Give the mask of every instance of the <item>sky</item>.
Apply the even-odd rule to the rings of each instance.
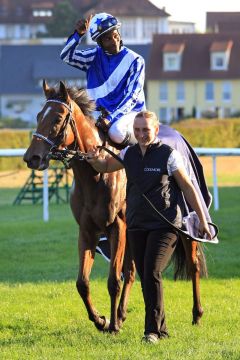
[[[171,15],[170,20],[181,21],[185,21],[194,22],[196,25],[196,30],[204,33],[206,21],[206,12],[240,12],[240,0],[202,0],[198,1],[194,0],[150,0],[153,4],[161,8],[165,7],[165,11]]]

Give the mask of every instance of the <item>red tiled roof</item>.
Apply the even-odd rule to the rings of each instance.
[[[225,52],[231,50],[232,44],[233,46],[233,41],[215,41],[217,42],[213,42],[210,48],[210,51],[213,52]]]
[[[118,1],[114,0],[104,0],[100,1],[97,1],[95,5],[89,9],[88,14],[92,13],[94,14],[105,11],[110,13],[116,16],[127,16],[131,17],[142,16],[153,16],[168,17],[169,15],[164,9],[160,9],[147,0],[122,0]]]
[[[54,8],[55,4],[51,1],[52,2],[44,2],[34,3],[30,4],[30,7],[33,9],[37,9],[41,8],[46,9],[50,9]]]
[[[166,43],[163,47],[163,52],[168,53],[179,53],[183,51],[184,49],[184,43],[174,44],[176,43]]]
[[[73,6],[79,14],[79,18],[84,17],[91,13],[106,12],[111,13],[116,16],[129,16],[133,17],[140,16],[146,16],[168,17],[169,15],[164,9],[160,9],[147,0],[122,0],[118,2],[115,0],[68,0]],[[63,0],[51,0],[47,1],[41,0],[0,0],[0,23],[20,23],[43,22],[43,18],[32,18],[32,10],[38,8],[50,9],[54,7]]]
[[[153,41],[146,70],[146,76],[148,80],[155,80],[200,79],[211,79],[240,78],[240,68],[239,64],[240,54],[240,34],[214,33],[209,34],[158,34],[154,35]],[[214,43],[232,44],[229,60],[229,66],[227,71],[212,71],[210,68],[210,50]],[[179,46],[184,43],[184,50],[182,54],[181,69],[180,71],[163,71],[163,49],[166,44],[179,44]]]
[[[45,18],[32,17],[32,10],[41,8],[46,9],[51,9],[55,7],[59,3],[63,0],[50,0],[46,1],[42,0],[0,0],[0,22],[5,24],[6,23],[33,23],[31,22],[37,23],[45,21]],[[97,2],[96,0],[68,0],[76,10],[77,14],[79,11],[79,17],[84,17],[85,12]]]

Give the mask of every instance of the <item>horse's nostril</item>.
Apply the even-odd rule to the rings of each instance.
[[[32,156],[31,160],[34,161],[40,161],[41,159],[42,158],[38,155],[33,155],[35,156]]]
[[[42,161],[41,157],[37,155],[35,155],[28,158],[26,158],[25,157],[24,162],[25,160],[29,168],[36,169],[38,169]]]

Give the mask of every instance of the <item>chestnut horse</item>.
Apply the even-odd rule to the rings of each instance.
[[[99,174],[84,160],[84,155],[94,146],[101,146],[103,142],[91,113],[94,108],[94,104],[88,97],[85,90],[81,89],[66,88],[62,81],[58,89],[51,88],[43,80],[43,88],[46,98],[45,104],[37,116],[37,130],[33,135],[31,143],[24,156],[24,160],[31,169],[43,170],[48,168],[50,158],[57,154],[62,154],[63,158],[70,157],[74,176],[74,182],[70,200],[72,212],[79,226],[79,237],[78,241],[79,255],[79,271],[76,284],[79,293],[86,307],[89,318],[99,330],[106,330],[112,332],[117,332],[126,318],[127,305],[129,293],[135,277],[135,266],[126,242],[125,204],[126,188],[126,178],[124,169],[113,173]],[[100,234],[106,234],[110,244],[110,264],[108,280],[108,290],[111,301],[110,323],[105,316],[99,315],[92,302],[89,285],[90,275]],[[205,271],[205,260],[201,245],[182,238],[175,252],[178,258],[178,274],[185,265],[188,273],[192,280],[193,288],[193,324],[198,324],[203,312],[200,301],[199,283],[200,273]],[[124,282],[121,292],[121,276],[122,270],[124,275]],[[109,156],[102,152],[102,156]]]

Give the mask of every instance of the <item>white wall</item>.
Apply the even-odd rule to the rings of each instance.
[[[44,103],[45,99],[43,95],[22,95],[16,94],[14,95],[7,95],[9,96],[4,95],[0,97],[0,114],[2,117],[19,118],[26,121],[36,123],[36,118],[37,114],[41,109]]]

